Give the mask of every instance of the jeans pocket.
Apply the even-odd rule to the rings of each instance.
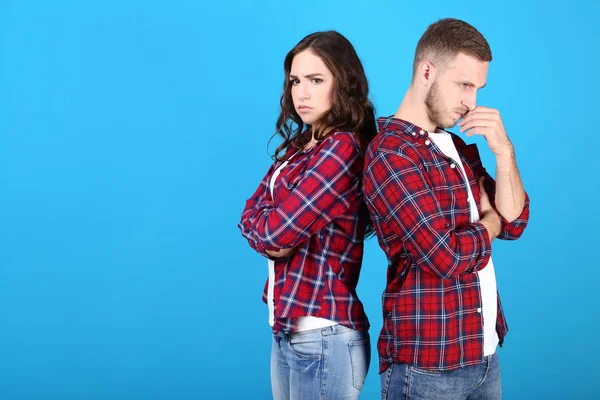
[[[436,376],[440,376],[442,373],[442,371],[436,370],[430,370],[411,366],[410,369],[413,372],[424,375]]]
[[[361,390],[364,384],[365,379],[368,372],[370,361],[370,339],[367,337],[366,339],[351,341],[348,343],[351,358],[352,378],[352,382],[355,389]]]
[[[408,370],[409,374],[407,381],[407,390],[411,397],[417,399],[450,399],[458,398],[458,393],[474,388],[468,379],[464,380],[459,376],[452,375],[438,370],[417,368],[411,365]],[[463,378],[469,378],[465,376]]]
[[[292,337],[289,341],[289,346],[293,353],[299,357],[304,359],[317,360],[322,357],[323,349],[323,341],[320,336],[317,338],[308,336],[304,337],[300,335],[301,336],[296,337]]]

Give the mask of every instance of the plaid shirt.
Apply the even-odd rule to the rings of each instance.
[[[495,208],[495,182],[482,166],[476,145],[466,145],[456,134],[452,136],[466,173],[467,181],[452,159],[443,154],[429,138],[426,131],[408,122],[390,117],[378,119],[379,133],[371,143],[365,158],[364,187],[365,199],[375,226],[379,242],[388,259],[387,286],[382,296],[384,324],[378,342],[381,373],[393,362],[406,363],[423,369],[445,371],[479,363],[483,360],[483,316],[481,312],[482,303],[477,270],[486,267],[491,254],[490,240],[486,228],[480,223],[470,223],[467,182],[480,209],[480,195],[478,177],[486,176],[485,186],[491,202]],[[520,216],[510,224],[502,217],[502,230],[498,238],[508,240],[517,239],[526,227],[529,215],[529,199],[526,195],[525,206]],[[501,344],[508,330],[499,296],[496,328]]]
[[[369,325],[362,303],[358,299],[356,291],[363,255],[363,243],[367,212],[362,196],[361,187],[363,160],[358,143],[352,133],[336,132],[310,149],[300,151],[291,157],[288,165],[283,168],[274,186],[274,199],[270,193],[269,186],[272,175],[282,161],[276,161],[271,167],[256,191],[246,203],[239,225],[242,234],[256,251],[269,258],[265,250],[275,251],[294,247],[295,251],[289,258],[275,258],[274,302],[275,306],[275,321],[273,332],[294,333],[294,317],[311,316],[326,318],[354,329],[367,330]],[[262,298],[266,302],[267,285]]]

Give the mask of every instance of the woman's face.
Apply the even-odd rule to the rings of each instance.
[[[320,57],[316,56],[310,49],[297,54],[293,59],[289,77],[291,84],[291,93],[295,110],[299,115],[304,123],[308,125],[313,125],[320,120],[323,115],[331,109],[332,103],[334,80],[333,74],[326,66]]]

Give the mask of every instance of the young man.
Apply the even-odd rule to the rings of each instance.
[[[513,240],[520,237],[528,222],[529,204],[516,164],[514,151],[497,110],[476,105],[477,90],[485,86],[491,51],[486,40],[473,26],[457,19],[443,19],[429,26],[417,45],[413,68],[412,82],[395,116],[378,119],[379,133],[369,146],[365,161],[364,192],[380,244],[388,258],[387,286],[383,295],[384,324],[378,342],[383,399],[501,399],[500,373],[496,350],[508,330],[497,292],[490,244],[495,239]],[[458,136],[442,130],[456,126],[468,136],[483,135],[496,159],[496,183],[484,169],[476,145],[467,145]]]

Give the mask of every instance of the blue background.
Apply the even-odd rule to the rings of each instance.
[[[303,36],[317,30],[336,29],[351,39],[364,63],[379,116],[394,114],[409,83],[414,48],[426,26],[438,18],[452,16],[470,21],[488,38],[494,54],[486,89],[479,95],[479,104],[499,108],[516,149],[523,180],[532,200],[530,225],[520,241],[493,244],[497,276],[511,331],[501,352],[505,399],[597,398],[599,342],[597,232],[600,221],[598,210],[597,150],[600,140],[595,124],[598,113],[598,3],[579,1],[546,2],[506,1],[487,6],[471,1],[378,1],[369,6],[357,1],[298,2],[105,0],[101,1],[0,1],[0,399],[260,399],[270,397],[268,365],[270,345],[267,311],[260,298],[267,272],[265,259],[253,253],[236,228],[245,199],[253,192],[271,162],[266,145],[273,131],[283,79],[282,58]],[[367,243],[359,292],[370,317],[373,346],[381,326],[380,295],[385,285],[386,260],[375,239]],[[375,355],[361,398],[377,399],[380,389]],[[479,140],[487,169],[494,170],[494,159]]]

